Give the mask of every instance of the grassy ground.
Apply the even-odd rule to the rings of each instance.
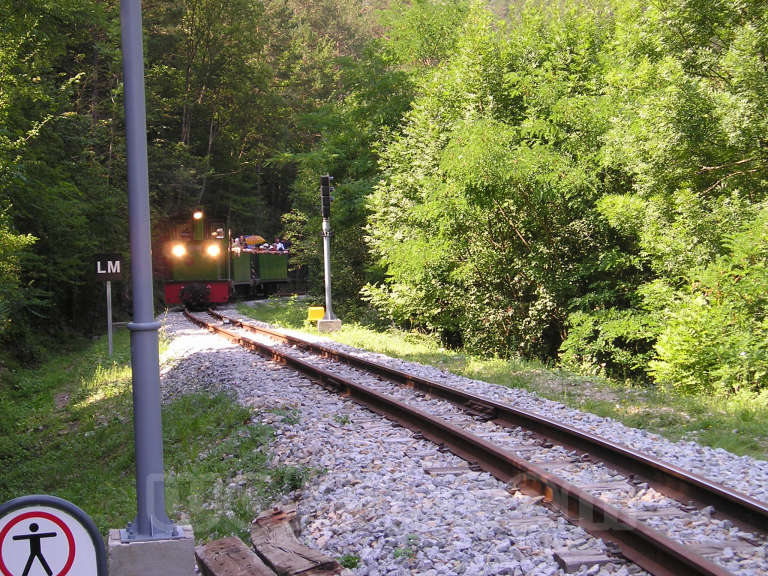
[[[394,330],[379,332],[358,325],[345,323],[340,331],[329,336],[340,342],[415,362],[432,365],[460,375],[516,388],[523,388],[573,407],[614,418],[630,426],[650,430],[673,440],[687,439],[768,460],[768,390],[760,395],[747,393],[727,398],[707,396],[681,396],[653,388],[584,377],[544,367],[540,364],[513,360],[483,359],[444,349],[433,339],[424,335]],[[316,328],[305,321],[307,304],[293,299],[258,302],[254,306],[240,305],[239,310],[253,318],[284,327],[316,333]]]
[[[103,534],[110,528],[121,528],[136,515],[130,357],[127,332],[118,331],[115,336],[115,354],[108,358],[105,339],[55,357],[39,368],[5,373],[0,383],[0,502],[22,495],[37,493],[53,494],[71,501],[89,513]],[[163,407],[167,511],[176,523],[192,523],[198,541],[234,533],[245,539],[251,519],[281,493],[299,487],[308,472],[291,468],[268,468],[266,447],[273,430],[256,422],[252,413],[227,397],[196,394],[181,398]]]

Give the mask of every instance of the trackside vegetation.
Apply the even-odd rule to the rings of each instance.
[[[557,360],[569,369],[616,378],[650,382],[686,393],[730,394],[742,390],[758,391],[768,385],[766,267],[768,263],[765,140],[754,131],[766,124],[766,8],[763,3],[719,2],[639,2],[530,4],[504,23],[474,4],[456,34],[453,49],[422,81],[399,132],[386,142],[380,157],[381,178],[368,200],[367,239],[387,278],[363,288],[369,302],[399,323],[438,332],[447,343],[459,342],[475,353]]]
[[[127,332],[117,332],[114,357],[108,358],[105,338],[93,343],[81,342],[77,349],[57,355],[35,369],[21,369],[12,374],[0,392],[0,459],[4,466],[0,478],[0,502],[25,494],[41,493],[52,494],[74,502],[92,517],[105,538],[109,528],[123,528],[136,514],[130,355]],[[169,515],[176,523],[191,523],[198,541],[235,534],[247,540],[252,519],[280,495],[300,487],[311,471],[292,467],[269,466],[267,445],[273,434],[272,429],[259,423],[258,416],[224,395],[197,393],[178,397],[163,406],[164,460],[166,475],[166,502]]]

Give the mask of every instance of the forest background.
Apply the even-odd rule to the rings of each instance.
[[[333,213],[335,307],[348,318],[438,333],[446,344],[488,356],[540,358],[580,372],[673,388],[684,393],[728,394],[768,389],[768,4],[761,0],[440,1],[436,0],[145,0],[143,4],[151,204],[154,236],[159,239],[165,223],[202,205],[209,215],[228,219],[234,231],[290,238],[293,266],[321,271],[319,175],[327,172],[335,176]],[[94,253],[128,251],[119,0],[0,0],[0,366],[4,370],[42,358],[44,347],[68,332],[93,333],[104,329],[103,289],[88,273]],[[129,309],[129,281],[118,299]],[[310,273],[314,291],[321,290],[321,275]]]

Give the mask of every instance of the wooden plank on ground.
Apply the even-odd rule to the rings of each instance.
[[[755,552],[756,548],[748,542],[737,540],[735,541],[714,541],[698,543],[689,543],[685,546],[698,554],[706,557],[717,556],[723,553],[726,548],[731,548],[736,553],[744,553],[751,554]]]
[[[628,513],[633,517],[639,520],[647,520],[657,518],[680,518],[689,515],[684,511],[677,508],[663,508],[665,509],[653,510],[632,510]]]
[[[519,444],[517,445],[504,445],[503,448],[508,451],[524,454],[527,453],[540,452],[544,450],[542,446],[538,445]]]
[[[577,572],[581,566],[591,567],[595,565],[601,565],[615,561],[598,550],[560,550],[554,552],[554,559],[566,573]]]
[[[272,568],[279,576],[291,576],[300,574],[304,576],[327,576],[339,574],[343,569],[337,561],[316,550],[309,548],[298,541],[291,527],[290,522],[295,516],[295,508],[284,509],[277,507],[262,513],[254,520],[251,532],[251,540],[256,552],[268,566]]]
[[[452,474],[462,474],[470,471],[469,465],[465,465],[440,467],[425,468],[424,471],[428,474],[437,476],[441,475]]]
[[[199,568],[203,576],[275,576],[275,572],[270,568],[244,543],[237,537],[229,537],[211,542],[205,545],[196,547],[195,551]]]
[[[505,520],[505,525],[510,528],[523,527],[534,525],[548,524],[552,522],[552,518],[547,516],[539,516],[535,515],[521,518],[513,518]]]
[[[624,480],[608,480],[604,481],[600,481],[591,483],[583,486],[584,489],[592,491],[610,491],[617,490],[628,491],[633,490],[633,486]]]
[[[548,469],[555,469],[567,467],[578,463],[578,460],[569,458],[567,459],[548,460],[542,461],[534,461],[535,464],[539,465]]]

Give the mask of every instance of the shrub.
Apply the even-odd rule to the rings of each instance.
[[[560,347],[560,361],[565,367],[590,374],[599,374],[614,378],[647,380],[647,364],[653,353],[653,346],[657,333],[656,325],[648,313],[629,310],[608,309],[587,313],[579,311],[569,314],[569,330],[567,338]]]
[[[673,312],[656,346],[658,358],[649,365],[653,376],[661,383],[685,392],[710,391],[729,393],[743,389],[758,390],[768,387],[768,266],[768,208],[764,208],[754,219],[728,240],[726,247],[728,252],[712,264],[694,271],[690,279],[690,284],[679,307]]]

